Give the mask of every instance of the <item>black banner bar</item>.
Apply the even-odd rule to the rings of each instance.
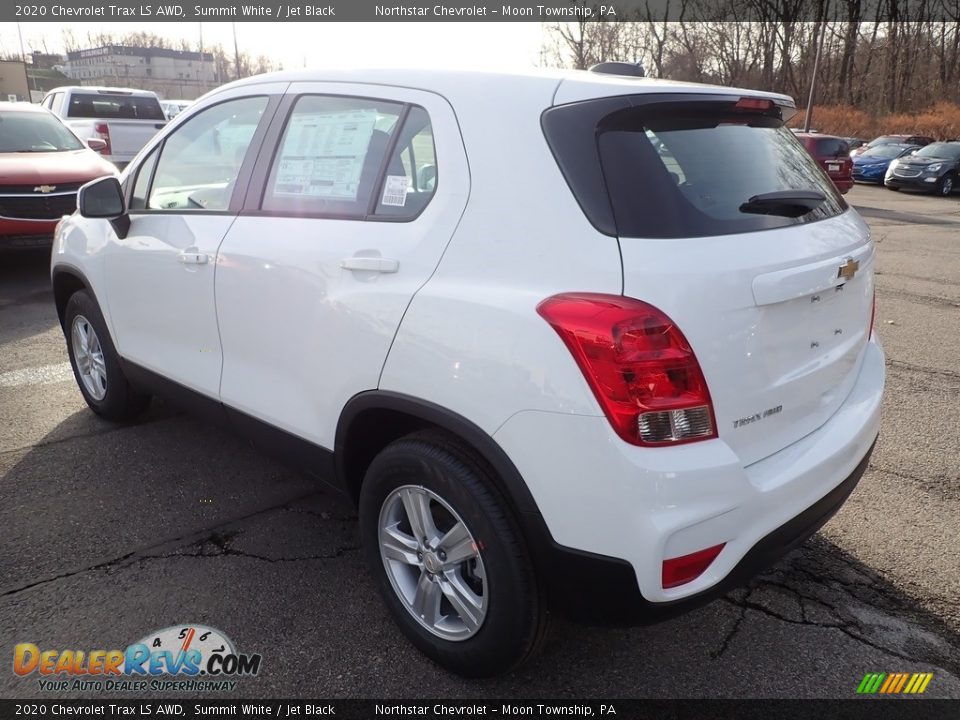
[[[846,2],[825,3],[820,0],[799,0],[790,4],[789,16],[783,14],[780,3],[706,0],[605,0],[598,2],[572,0],[285,0],[82,0],[6,0],[0,4],[0,22],[153,22],[212,21],[250,22],[467,21],[556,22],[589,20],[612,21],[761,22],[848,21]],[[858,17],[883,22],[891,19],[906,22],[913,20],[957,22],[960,18],[950,15],[955,3],[931,3],[924,0],[901,0],[896,5],[896,18],[892,18],[889,0],[857,0]]]
[[[369,720],[373,718],[510,718],[617,718],[621,720],[954,720],[960,716],[960,700],[872,698],[851,700],[661,700],[488,700],[181,700],[60,700],[48,698],[29,700],[0,700],[0,718],[7,720],[19,718],[179,718],[188,720],[216,717],[291,719],[346,718],[350,720]]]

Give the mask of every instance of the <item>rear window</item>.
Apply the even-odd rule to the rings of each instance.
[[[84,93],[71,95],[68,113],[69,118],[118,119],[135,119],[165,121],[166,119],[158,99],[154,97],[99,93]]]
[[[816,142],[816,154],[821,157],[839,157],[849,154],[849,146],[844,140],[837,138],[818,138]]]
[[[715,236],[779,228],[830,218],[848,209],[832,182],[784,124],[783,110],[774,106],[762,111],[744,111],[735,106],[736,99],[703,98],[663,101],[664,96],[635,96],[621,101],[621,108],[592,120],[585,102],[570,107],[577,118],[546,112],[543,123],[547,137],[572,190],[591,221],[600,231],[627,237],[672,238]],[[811,209],[775,215],[775,209],[756,202],[759,195],[798,193],[817,193],[824,199]],[[599,157],[599,174],[593,173],[586,155],[591,152]],[[604,218],[604,204],[596,197],[604,193],[613,218]],[[605,98],[597,107],[608,109],[617,102]]]

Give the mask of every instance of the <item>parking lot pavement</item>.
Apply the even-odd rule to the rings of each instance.
[[[332,494],[251,450],[231,436],[156,402],[141,423],[123,428],[100,420],[87,411],[71,377],[47,282],[46,256],[35,254],[0,258],[0,635],[8,669],[14,643],[30,641],[47,648],[119,649],[159,628],[191,622],[222,629],[242,651],[263,654],[261,673],[241,681],[232,695],[247,697],[851,697],[866,672],[934,672],[926,696],[960,698],[960,475],[960,342],[960,202],[858,186],[846,197],[866,215],[879,245],[877,328],[888,354],[888,382],[883,429],[870,469],[842,511],[813,539],[751,585],[684,617],[649,628],[603,629],[580,627],[559,619],[542,655],[517,673],[497,680],[470,683],[437,669],[410,647],[391,622],[363,568],[352,509]],[[0,697],[38,697],[36,679],[21,679],[0,670]]]

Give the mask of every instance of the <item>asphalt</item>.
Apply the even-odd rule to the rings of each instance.
[[[541,656],[511,675],[488,681],[466,681],[438,669],[412,648],[395,628],[363,567],[353,510],[340,499],[225,433],[157,402],[137,425],[117,427],[90,414],[74,384],[48,286],[46,253],[0,255],[0,669],[0,698],[43,697],[35,676],[20,679],[10,671],[14,644],[31,641],[45,648],[111,649],[125,647],[152,630],[195,622],[222,629],[241,651],[264,656],[260,675],[241,680],[232,695],[243,697],[381,697],[404,698],[851,697],[866,672],[934,672],[925,697],[960,697],[960,472],[960,198],[942,199],[858,186],[847,197],[867,218],[879,246],[877,328],[887,353],[888,384],[881,437],[870,468],[844,508],[818,535],[750,585],[685,616],[653,627],[622,629],[583,627],[558,618]]]

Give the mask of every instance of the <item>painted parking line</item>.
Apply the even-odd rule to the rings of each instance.
[[[52,384],[74,379],[70,362],[63,362],[54,364],[22,369],[0,373],[0,388],[12,388],[24,386]]]

